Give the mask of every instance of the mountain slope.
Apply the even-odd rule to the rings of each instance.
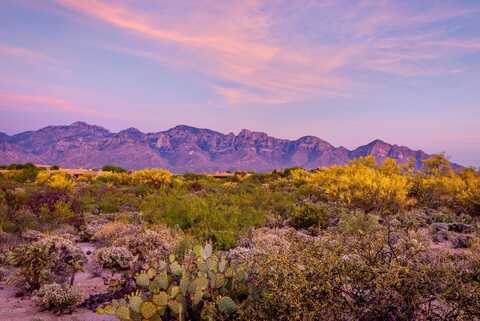
[[[353,159],[370,155],[374,155],[378,162],[381,162],[387,158],[391,158],[396,160],[400,163],[404,163],[413,158],[416,160],[416,166],[419,167],[421,166],[421,161],[429,157],[429,155],[420,150],[415,151],[408,148],[408,147],[389,144],[377,139],[370,143],[359,147],[349,153],[350,159]]]
[[[245,129],[238,134],[223,134],[212,130],[180,125],[165,131],[154,133],[144,133],[134,128],[125,129],[117,133],[113,133],[101,127],[81,122],[76,122],[67,126],[51,126],[35,131],[30,131],[11,136],[0,132],[0,163],[5,164],[16,162],[32,162],[42,164],[55,164],[66,167],[99,168],[107,164],[113,164],[130,169],[136,169],[148,167],[163,167],[175,172],[208,172],[230,170],[245,170],[266,171],[297,166],[309,168],[346,164],[349,160],[372,154],[379,162],[390,157],[402,163],[406,162],[413,157],[418,167],[428,155],[422,151],[415,151],[403,146],[393,145],[377,140],[351,151],[342,147],[336,147],[314,136],[307,136],[294,140],[279,139],[269,136],[265,133],[252,131]]]

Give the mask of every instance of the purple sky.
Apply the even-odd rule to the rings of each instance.
[[[357,0],[222,1],[218,0],[0,0],[0,130],[10,134],[54,124],[67,124],[80,119],[115,131],[132,126],[144,131],[157,131],[183,124],[229,132],[246,128],[263,131],[281,138],[297,138],[307,134],[319,136],[337,146],[355,147],[377,138],[429,152],[445,152],[455,161],[468,165],[480,166],[480,0]]]

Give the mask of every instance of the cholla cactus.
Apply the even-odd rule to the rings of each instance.
[[[174,255],[170,255],[168,262],[164,262],[163,266],[158,270],[150,269],[137,274],[135,280],[139,291],[131,294],[125,299],[118,301],[114,301],[110,304],[98,309],[98,312],[115,315],[121,320],[151,320],[168,319],[180,320],[191,319],[218,320],[219,315],[225,316],[233,314],[237,311],[237,304],[234,299],[245,289],[247,276],[244,266],[234,264],[223,255],[214,254],[210,243],[204,246],[197,246],[185,256],[181,265]]]
[[[83,301],[84,296],[82,292],[78,289],[67,285],[62,285],[55,283],[42,286],[37,292],[36,297],[36,303],[45,309],[59,313],[70,312]]]
[[[36,290],[42,285],[56,279],[62,283],[68,281],[69,277],[72,283],[74,274],[78,271],[82,270],[82,266],[86,261],[86,257],[78,247],[70,240],[57,236],[47,236],[31,244],[24,244],[12,250],[8,256],[8,262],[12,265],[20,268],[12,280],[27,291]]]
[[[138,261],[150,267],[156,267],[156,263],[167,258],[169,254],[178,242],[181,235],[181,232],[173,230],[166,227],[159,227],[157,226],[155,230],[147,229],[137,233],[132,233],[116,239],[113,243],[113,245],[128,248],[132,254],[138,257]]]
[[[130,267],[130,263],[134,262],[134,257],[130,251],[126,248],[122,247],[111,246],[113,247],[106,247],[98,249],[95,253],[95,259],[98,264],[104,268],[107,268],[117,270],[124,270]]]

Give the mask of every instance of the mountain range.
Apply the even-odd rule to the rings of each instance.
[[[0,164],[31,162],[37,164],[57,165],[70,168],[100,168],[107,164],[120,166],[130,170],[151,167],[162,167],[177,173],[188,172],[208,172],[244,170],[267,171],[297,166],[309,169],[327,166],[346,164],[349,160],[372,154],[379,162],[390,157],[404,164],[411,158],[415,159],[416,166],[420,167],[423,160],[429,157],[425,152],[376,140],[352,150],[341,147],[336,147],[318,137],[305,136],[295,140],[279,139],[263,133],[242,129],[238,135],[232,133],[224,134],[212,130],[180,125],[165,131],[150,133],[144,133],[135,128],[130,128],[114,133],[102,127],[81,122],[77,122],[66,126],[51,126],[35,131],[29,131],[10,136],[0,131]]]

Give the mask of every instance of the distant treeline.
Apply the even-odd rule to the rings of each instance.
[[[13,164],[5,165],[0,165],[0,169],[7,170],[17,170],[30,169],[39,168],[36,166],[32,163],[26,163],[22,164],[12,163]]]

